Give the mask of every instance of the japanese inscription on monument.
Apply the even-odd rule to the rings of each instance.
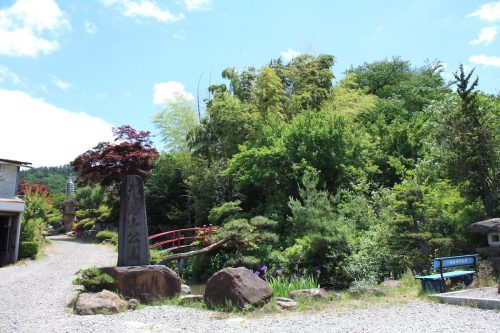
[[[119,240],[118,241],[118,266],[125,266],[148,265],[149,261],[148,234],[147,229],[146,212],[144,200],[144,191],[142,179],[138,176],[126,176],[122,182],[121,188],[120,205]]]

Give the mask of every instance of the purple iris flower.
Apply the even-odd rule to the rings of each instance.
[[[260,270],[265,272],[266,271],[268,270],[268,267],[265,265],[263,265]]]
[[[293,279],[296,281],[300,278],[295,274],[294,273]]]
[[[275,273],[278,275],[281,275],[283,272],[283,270],[281,269],[276,269]]]
[[[318,274],[322,273],[321,272],[320,268],[318,268],[314,271]]]
[[[260,271],[257,270],[257,271],[252,272],[254,273],[254,275],[259,276],[260,275]]]

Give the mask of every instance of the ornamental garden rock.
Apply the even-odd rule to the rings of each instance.
[[[257,276],[249,269],[242,267],[236,268],[225,268],[215,273],[207,282],[204,297],[205,301],[212,306],[226,306],[230,303],[241,310],[245,305],[260,306],[266,303],[271,299],[273,292],[269,284]]]
[[[81,293],[76,300],[74,306],[74,310],[76,314],[82,315],[105,314],[110,314],[117,313],[124,310],[128,308],[128,303],[120,298],[117,294],[107,290],[102,291],[97,293]]]

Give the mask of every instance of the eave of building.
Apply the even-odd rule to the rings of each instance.
[[[5,159],[1,159],[0,157],[0,164],[6,164],[19,166],[23,166],[27,167],[31,165],[33,163],[20,161]]]
[[[18,198],[12,199],[6,199],[0,198],[0,213],[3,212],[16,212],[18,213],[23,211],[25,207],[25,205],[24,201]]]

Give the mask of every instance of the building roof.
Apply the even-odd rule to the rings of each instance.
[[[20,166],[28,166],[32,164],[33,163],[28,162],[16,161],[17,160],[1,159],[0,157],[0,164],[8,164]]]

